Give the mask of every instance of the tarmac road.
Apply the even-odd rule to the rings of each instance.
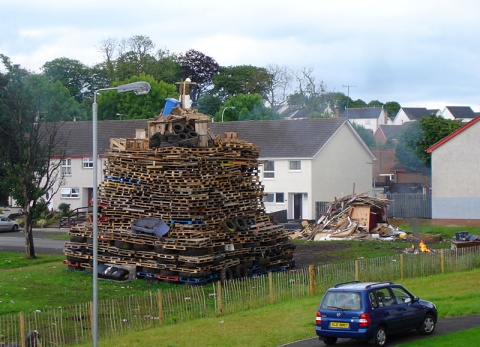
[[[33,229],[35,253],[42,254],[63,254],[64,244],[65,246],[65,240],[60,240],[48,239],[49,236],[67,234],[69,229],[63,229],[45,228],[43,229]],[[25,252],[25,240],[23,231],[21,230],[18,232],[0,232],[0,251]]]
[[[387,344],[392,347],[402,343],[422,340],[427,338],[451,333],[480,326],[480,314],[473,315],[439,319],[435,330],[433,334],[429,336],[420,335],[419,333],[414,330],[404,333],[396,335],[388,336]],[[312,347],[327,346],[317,337],[300,341],[299,341],[281,346],[282,347]],[[368,346],[365,341],[349,339],[339,339],[335,346],[363,347]]]

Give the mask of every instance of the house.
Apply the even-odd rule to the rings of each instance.
[[[464,122],[468,122],[472,120],[480,114],[475,112],[468,106],[447,106],[442,110],[437,112],[436,115],[446,119],[454,120],[458,120]]]
[[[295,121],[255,121],[210,123],[211,131],[217,135],[226,132],[237,132],[239,139],[253,143],[260,148],[260,178],[265,187],[265,207],[268,212],[287,210],[287,219],[316,219],[315,202],[329,202],[336,198],[357,192],[362,193],[369,192],[372,188],[372,163],[375,157],[358,135],[350,123],[340,118],[323,118],[321,119],[302,119]],[[65,175],[65,181],[58,193],[54,195],[51,207],[56,209],[61,202],[71,204],[71,209],[88,206],[92,193],[92,127],[90,122],[69,122],[62,129],[63,134],[74,134],[68,144],[67,155],[62,164],[62,170]],[[147,120],[125,120],[123,121],[98,121],[98,145],[99,153],[103,153],[109,149],[109,138],[135,138],[136,130],[147,128]],[[100,168],[104,166],[99,164],[99,177],[103,177]]]
[[[416,107],[402,107],[398,112],[394,118],[393,123],[395,125],[402,125],[407,122],[415,121],[433,114],[437,114],[438,109],[431,109]]]
[[[396,145],[398,142],[398,137],[401,132],[404,128],[402,125],[395,125],[389,124],[387,125],[380,125],[375,132],[374,135],[375,140],[378,145],[383,145],[387,144]]]
[[[305,107],[304,107],[300,105],[288,105],[286,102],[282,104],[274,107],[274,110],[278,113],[285,119],[298,119],[305,118],[308,116],[308,112]]]
[[[439,219],[480,219],[480,201],[480,166],[480,124],[480,115],[438,142],[427,150],[431,155],[432,189],[432,218]]]
[[[348,108],[340,114],[340,117],[348,119],[349,121],[361,126],[362,126],[366,129],[371,130],[373,134],[380,125],[391,124],[393,123],[388,117],[387,112],[381,107],[370,107],[368,108]]]

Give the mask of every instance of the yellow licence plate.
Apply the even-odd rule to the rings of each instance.
[[[331,322],[330,325],[331,328],[349,328],[349,323],[335,322]]]

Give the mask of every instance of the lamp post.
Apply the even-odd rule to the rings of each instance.
[[[93,284],[93,329],[92,338],[94,347],[98,347],[98,171],[97,167],[98,163],[98,142],[97,119],[98,113],[97,94],[102,91],[115,90],[119,93],[128,92],[133,92],[137,95],[147,94],[150,90],[150,86],[148,82],[136,82],[128,84],[122,85],[116,87],[99,89],[94,92],[94,100],[92,106],[92,125],[93,133],[92,138],[93,152],[92,156],[93,160],[93,231]]]
[[[224,122],[224,114],[226,109],[235,109],[235,107],[231,106],[227,107],[225,107],[222,112],[221,117],[221,122]]]

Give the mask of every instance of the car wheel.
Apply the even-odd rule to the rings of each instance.
[[[385,327],[381,326],[379,326],[376,330],[374,338],[374,346],[381,347],[385,346],[387,339],[387,333]]]
[[[422,335],[429,335],[433,333],[435,329],[435,322],[434,318],[431,314],[427,314],[425,317],[423,322],[421,326],[418,330]]]
[[[18,225],[17,226],[16,224],[12,226],[12,231],[14,232],[18,231],[19,228]]]
[[[323,338],[323,343],[324,341],[325,345],[335,345],[336,341],[337,343],[337,338],[335,337],[327,337]]]

